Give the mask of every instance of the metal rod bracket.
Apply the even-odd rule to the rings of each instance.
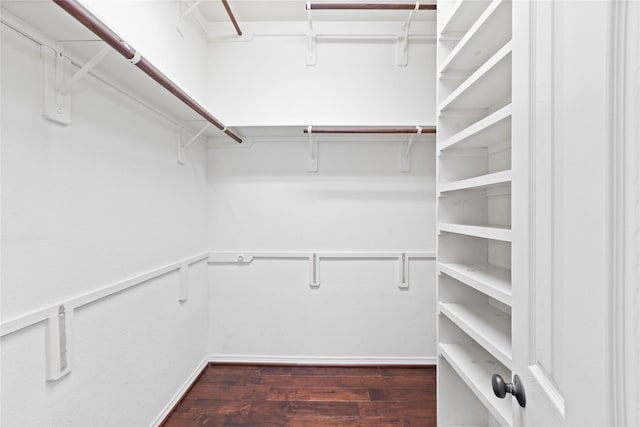
[[[406,21],[403,27],[402,33],[398,37],[398,41],[396,47],[396,62],[397,66],[403,66],[403,67],[408,65],[408,40],[409,32],[413,16],[414,11],[420,10],[420,4],[419,0],[417,0],[414,10],[410,10]]]
[[[185,143],[185,130],[184,126],[179,125],[178,136],[179,134],[178,147],[178,151],[177,160],[180,165],[186,165],[186,161],[184,157],[184,153],[188,147],[198,139],[211,125],[211,123],[207,123],[203,128],[187,141]]]
[[[58,43],[55,51],[45,46],[41,46],[41,55],[43,70],[43,116],[47,119],[63,125],[69,125],[71,121],[71,98],[69,93],[63,94],[58,90],[67,79],[71,68],[71,62],[69,58],[65,56],[64,47],[62,44]]]
[[[194,12],[197,7],[203,0],[195,0],[195,2],[188,6],[186,10],[182,11],[182,4],[189,4],[186,2],[180,2],[178,5],[179,9],[178,10],[178,16],[176,24],[176,29],[180,35],[184,37],[185,29],[184,27],[186,18]]]
[[[318,172],[318,143],[317,139],[313,135],[312,126],[308,126],[307,130],[309,137],[309,155],[307,169],[308,172]]]
[[[70,94],[71,90],[75,84],[79,81],[85,76],[103,60],[106,56],[112,49],[109,45],[105,45],[97,54],[88,61],[72,76],[61,85],[58,89],[58,93],[63,96]]]
[[[398,257],[398,271],[399,275],[398,280],[398,288],[403,289],[409,289],[408,271],[408,267],[409,257],[406,253],[401,253]]]
[[[180,267],[179,272],[179,294],[178,299],[180,303],[186,302],[188,298],[188,274],[189,266],[187,263],[183,263]]]
[[[309,258],[310,266],[310,280],[309,280],[311,288],[315,289],[320,287],[319,272],[319,266],[320,258],[317,253],[313,253]]]
[[[415,136],[422,134],[423,128],[419,126],[416,126],[416,133],[411,134],[408,139],[406,146],[401,145],[400,162],[400,172],[410,172],[411,168],[411,151],[413,144]]]
[[[311,3],[309,0],[306,5],[308,22],[307,37],[306,47],[305,64],[308,66],[315,66],[317,62],[317,38],[313,27],[311,7]]]
[[[69,308],[62,304],[50,313],[47,321],[46,334],[46,345],[47,381],[57,381],[72,371],[70,362],[71,351],[70,347],[71,341],[71,329],[73,317],[73,308]]]

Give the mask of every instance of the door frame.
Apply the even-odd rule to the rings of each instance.
[[[613,425],[640,425],[640,331],[640,290],[637,285],[640,281],[640,164],[640,71],[640,5],[637,1],[620,0],[613,3],[612,23],[611,76],[611,107],[610,111],[611,135],[611,172],[610,176],[611,198],[610,245],[611,249],[612,323],[612,391]]]

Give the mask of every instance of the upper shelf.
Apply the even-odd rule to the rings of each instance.
[[[484,189],[506,184],[511,182],[512,176],[511,170],[505,170],[471,178],[440,184],[439,189],[439,193],[445,193],[455,191],[476,189],[474,190]]]
[[[100,79],[165,116],[176,123],[196,130],[203,127],[208,122],[212,121],[204,117],[214,118],[209,112],[142,57],[138,63],[144,65],[146,70],[157,70],[159,74],[155,80],[126,58],[116,51],[111,51],[89,72]],[[41,45],[54,50],[60,46],[64,47],[64,54],[79,68],[88,63],[105,46],[105,42],[52,1],[41,2],[17,1],[3,1],[1,19],[4,24],[27,36]],[[222,131],[211,125],[205,133],[209,136],[223,135]],[[192,100],[195,105],[202,110],[199,112],[179,98],[179,93]],[[176,86],[170,89],[163,87],[162,83]],[[126,48],[135,52],[133,48],[120,41]],[[161,83],[160,78],[166,80]]]
[[[439,223],[439,230],[446,232],[465,235],[469,236],[501,241],[511,242],[512,234],[510,228],[505,226],[487,225],[474,225],[450,223]]]
[[[475,1],[463,0],[458,0],[453,6],[451,11],[445,21],[440,30],[440,35],[447,38],[451,37],[454,38],[458,35],[464,34],[487,7],[491,0],[479,0]]]
[[[440,354],[444,357],[503,427],[509,427],[513,426],[511,411],[511,402],[506,399],[500,399],[495,396],[491,388],[491,378],[494,373],[498,373],[504,378],[511,378],[511,371],[497,364],[491,356],[479,346],[474,344],[443,344],[439,345]]]
[[[443,113],[452,108],[460,110],[463,109],[482,109],[489,108],[504,99],[508,99],[511,91],[511,53],[512,51],[511,42],[509,41],[471,75],[455,90],[443,101],[439,108]]]
[[[511,0],[494,0],[481,15],[443,62],[440,70],[441,74],[451,71],[472,73],[511,38]]]
[[[511,125],[512,105],[509,104],[494,112],[441,142],[438,147],[441,152],[451,148],[468,148],[489,147],[501,142],[510,140],[511,132]]]
[[[511,271],[507,269],[496,266],[486,263],[482,264],[478,263],[465,264],[455,263],[440,263],[439,268],[440,272],[444,273],[465,284],[484,293],[493,298],[509,306],[512,304],[511,278]]]

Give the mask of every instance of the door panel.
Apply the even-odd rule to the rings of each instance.
[[[608,137],[609,101],[608,65],[610,24],[608,19],[610,6],[607,2],[533,1],[514,3],[514,50],[514,138],[513,151],[514,169],[519,173],[514,179],[514,241],[513,279],[514,283],[513,338],[514,371],[523,381],[528,403],[524,409],[514,404],[514,425],[527,427],[567,425],[610,426],[610,412],[609,297],[608,211],[609,159]],[[528,53],[516,57],[515,51]]]

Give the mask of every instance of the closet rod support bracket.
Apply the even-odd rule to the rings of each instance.
[[[101,50],[88,61],[72,76],[61,85],[58,89],[59,94],[63,96],[70,94],[71,90],[75,84],[94,69],[107,55],[112,49],[109,45],[105,45]]]
[[[179,125],[178,136],[179,136],[178,145],[178,149],[177,160],[180,165],[186,165],[186,161],[184,157],[184,153],[188,147],[196,141],[211,125],[211,123],[207,123],[203,128],[187,141],[185,143],[185,130],[184,126]]]
[[[317,139],[313,135],[312,130],[312,126],[308,126],[307,130],[309,137],[309,156],[308,160],[307,171],[311,173],[314,173],[318,171],[318,143]]]
[[[178,2],[178,17],[176,23],[176,29],[179,34],[184,38],[185,30],[184,26],[186,18],[193,13],[198,6],[203,0],[197,0],[191,4],[183,11],[183,4],[189,4],[185,1]]]
[[[179,286],[178,299],[180,303],[185,303],[188,299],[188,277],[189,263],[183,263],[179,269]]]
[[[414,9],[410,10],[406,21],[403,27],[402,33],[398,37],[396,48],[396,65],[404,67],[408,65],[408,42],[409,32],[414,12],[420,9],[420,1],[418,0],[415,5]]]
[[[400,172],[410,172],[411,168],[411,151],[415,137],[422,134],[423,130],[422,126],[416,126],[416,133],[411,134],[407,142],[406,146],[401,145],[400,162]]]
[[[41,54],[43,83],[43,116],[48,120],[64,125],[69,125],[71,122],[71,98],[69,93],[63,94],[58,90],[68,78],[71,68],[71,61],[65,54],[63,45],[58,43],[56,49],[54,50],[46,46],[41,46]]]
[[[311,10],[311,3],[309,0],[306,5],[308,26],[307,33],[307,39],[305,53],[305,64],[308,66],[315,66],[317,62],[317,37],[314,30],[313,25]]]
[[[409,287],[408,268],[409,256],[405,253],[401,253],[398,257],[398,289],[408,289]]]
[[[74,310],[72,307],[61,304],[49,313],[46,328],[46,368],[47,381],[57,381],[71,372],[71,347],[72,339],[71,332]]]
[[[310,265],[309,266],[310,270],[309,271],[310,275],[309,284],[310,288],[315,289],[320,287],[319,273],[319,269],[320,257],[317,253],[310,254],[309,261]]]

